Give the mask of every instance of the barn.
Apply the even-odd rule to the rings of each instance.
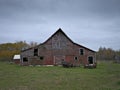
[[[32,48],[29,48],[21,51],[21,65],[54,65],[58,66],[56,65],[61,65],[63,61],[64,61],[73,65],[74,66],[79,66],[83,65],[85,67],[89,66],[94,67],[96,67],[96,52],[88,48],[74,42],[65,34],[61,28],[59,28],[55,33],[44,42]]]

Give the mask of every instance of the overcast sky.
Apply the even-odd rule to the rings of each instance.
[[[98,50],[100,46],[111,48],[116,49],[114,50],[120,49],[120,0],[0,0],[0,43],[14,42],[19,41],[25,41],[29,42],[32,41],[36,42],[41,43],[43,42],[53,34],[57,29],[62,28],[63,31],[75,42],[82,45],[94,50]]]

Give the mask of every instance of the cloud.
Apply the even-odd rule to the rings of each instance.
[[[92,49],[98,49],[99,46],[106,46],[111,47],[115,49],[118,49],[120,44],[119,45],[120,31],[120,0],[68,0],[0,0],[0,36],[1,40],[0,43],[4,42],[8,42],[17,40],[36,41],[41,43],[45,40],[59,28],[61,27],[65,32],[72,40],[76,42],[87,46],[88,47],[92,47]]]

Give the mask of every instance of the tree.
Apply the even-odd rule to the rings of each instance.
[[[15,54],[20,54],[21,50],[23,49],[21,48],[27,47],[30,45],[28,44],[24,41],[18,41],[14,43],[8,43],[0,44],[0,60],[5,61],[10,61],[12,59]]]
[[[100,47],[98,52],[97,53],[97,59],[100,60],[109,60],[107,61],[111,60],[115,60],[115,56],[117,51],[114,50],[110,48]]]

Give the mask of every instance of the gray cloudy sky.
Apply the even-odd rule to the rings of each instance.
[[[24,40],[28,42],[33,41],[40,43],[44,42],[44,41],[52,35],[58,28],[62,28],[65,33],[75,42],[85,46],[94,50],[98,50],[100,46],[110,47],[111,48],[116,49],[120,49],[120,0],[0,0],[0,43],[14,42]]]

